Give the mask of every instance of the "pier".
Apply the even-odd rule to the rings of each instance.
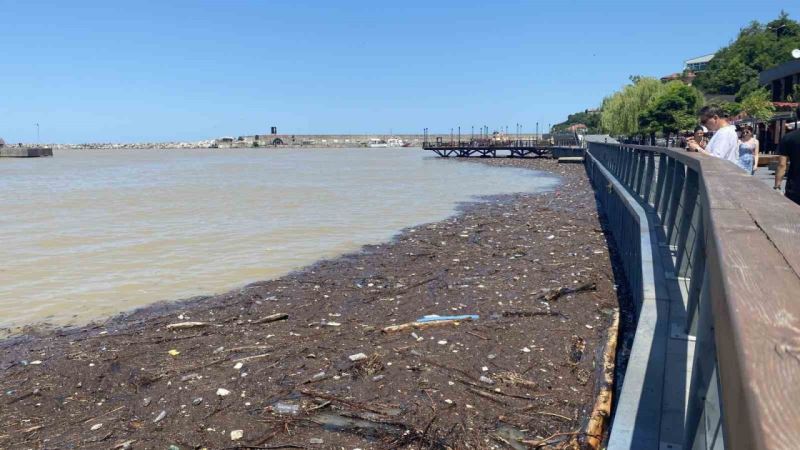
[[[45,157],[49,157],[53,156],[52,148],[44,147],[16,147],[0,146],[0,157],[19,158]]]
[[[444,142],[441,137],[432,142],[425,140],[423,144],[423,149],[433,152],[441,157],[470,157],[474,156],[485,157],[496,157],[500,156],[513,157],[543,157],[549,155],[553,146],[548,142],[537,140],[497,140],[489,138],[474,138],[467,141],[454,141]]]
[[[486,132],[482,132],[478,137],[471,135],[469,139],[462,140],[461,134],[448,136],[439,135],[430,135],[426,128],[423,134],[422,150],[430,151],[441,157],[475,157],[490,158],[503,157],[520,158],[533,157],[572,158],[582,157],[585,149],[584,142],[575,134],[570,133],[551,135],[536,134],[532,136],[511,135],[495,132],[490,135]]]

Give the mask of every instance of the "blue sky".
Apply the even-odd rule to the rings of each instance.
[[[34,142],[38,121],[44,142],[103,142],[196,140],[221,136],[266,133],[273,124],[283,133],[359,133],[420,132],[424,127],[444,132],[458,125],[468,132],[471,125],[497,128],[522,123],[527,132],[563,120],[568,113],[599,105],[603,97],[625,84],[631,74],[660,76],[681,70],[684,59],[713,52],[730,41],[750,20],[769,21],[785,9],[795,19],[800,18],[800,5],[784,1],[671,2],[574,0],[541,2],[527,1],[245,1],[14,1],[0,0],[0,136],[11,142]]]

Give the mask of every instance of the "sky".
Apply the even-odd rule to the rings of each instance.
[[[680,71],[685,59],[711,53],[730,42],[750,20],[770,21],[784,8],[794,20],[800,19],[800,3],[783,1],[628,1],[570,0],[532,1],[421,1],[201,0],[73,1],[0,0],[0,136],[8,142],[35,142],[38,122],[42,142],[57,143],[174,141],[268,133],[276,125],[280,134],[421,133],[424,128],[443,133],[461,125],[463,133],[486,124],[492,130],[521,124],[526,133],[564,120],[569,113],[599,106],[603,98],[626,84],[630,75],[661,76]]]

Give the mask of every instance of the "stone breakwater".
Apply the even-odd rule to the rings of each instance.
[[[264,134],[219,138],[194,141],[149,142],[127,143],[98,142],[94,143],[79,143],[75,144],[63,143],[46,144],[46,146],[58,150],[104,149],[112,150],[141,149],[181,149],[204,148],[248,148],[257,147],[326,148],[344,148],[367,147],[370,141],[376,139],[385,141],[391,138],[395,138],[412,147],[421,147],[424,138],[422,134],[373,135],[369,134],[358,135],[352,134]],[[451,140],[451,134],[429,134],[428,139],[432,141],[439,139],[446,142]],[[519,139],[535,139],[535,135],[520,135]],[[461,134],[461,140],[469,140],[470,134]],[[458,136],[453,134],[452,139],[457,140]]]

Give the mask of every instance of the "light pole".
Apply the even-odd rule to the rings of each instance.
[[[783,24],[783,25],[776,27],[767,27],[768,31],[769,30],[775,31],[776,35],[776,39],[779,39],[780,37],[779,33],[781,29],[785,28],[787,24]]]
[[[36,123],[35,125],[36,127],[37,133],[37,137],[36,141],[38,147],[39,144],[40,138],[40,127],[39,123]]]

